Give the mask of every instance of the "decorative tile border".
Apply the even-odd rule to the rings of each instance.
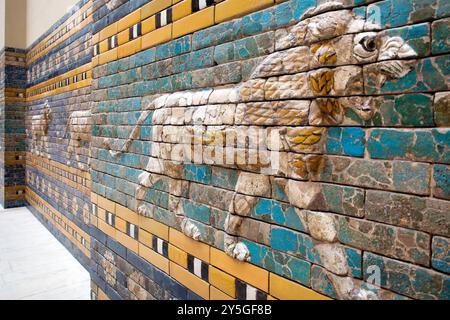
[[[91,200],[98,213],[93,223],[99,230],[119,243],[125,248],[134,252],[151,264],[157,267],[203,298],[208,299],[215,297],[217,292],[210,295],[212,291],[218,290],[229,299],[235,298],[241,300],[263,300],[277,298],[270,290],[271,286],[269,282],[269,272],[263,269],[245,262],[239,262],[230,258],[224,253],[206,244],[197,242],[185,236],[178,231],[162,224],[152,219],[141,216],[99,195],[92,193]],[[296,299],[329,299],[329,298],[290,280],[279,277],[284,281],[288,281],[296,290]],[[139,229],[139,237],[133,240],[128,233],[130,224]],[[274,278],[275,283],[280,278]]]
[[[141,51],[211,26],[275,4],[275,0],[251,1],[246,2],[231,0],[154,0],[105,28],[93,36],[94,53],[93,66],[110,62],[136,53]]]

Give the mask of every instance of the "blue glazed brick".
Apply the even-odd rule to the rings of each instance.
[[[197,204],[189,200],[183,198],[183,208],[184,212],[188,217],[206,224],[210,224],[211,211],[210,207],[201,204]]]
[[[250,253],[252,263],[275,273],[293,280],[305,285],[309,286],[310,280],[310,268],[311,264],[308,262],[280,252],[272,250],[267,247],[242,238],[242,242],[246,245]]]
[[[196,50],[212,46],[216,46],[225,42],[232,41],[238,38],[242,37],[242,19],[237,19],[232,21],[219,24],[210,28],[204,29],[194,33],[192,40],[192,44],[193,50]]]
[[[348,247],[345,247],[345,251],[347,259],[347,263],[350,268],[352,276],[357,278],[361,278],[362,276],[362,269],[361,271],[362,265],[362,258],[361,251],[359,250]]]
[[[293,0],[291,1],[294,12],[294,20],[300,20],[301,18],[308,9],[316,7],[318,5],[317,0]]]
[[[450,75],[450,67],[448,63],[449,59],[449,55],[443,55],[441,56],[434,57],[418,60],[413,66],[415,67],[406,75],[399,79],[387,80],[380,89],[375,83],[376,79],[372,76],[366,77],[365,83],[366,81],[365,91],[370,94],[377,93],[394,93],[399,92],[403,93],[407,92],[436,91],[444,91],[450,88],[448,79]]]
[[[204,300],[203,298],[193,292],[189,290],[187,292],[187,300],[200,301]]]
[[[281,228],[277,228],[273,227],[271,233],[271,246],[272,248],[280,251],[294,254],[297,253],[298,245],[299,247],[297,234],[287,229]]]
[[[364,280],[370,280],[373,276],[374,267],[379,268],[381,277],[381,287],[385,288],[410,297],[418,299],[450,299],[450,278],[444,274],[435,272],[435,271],[392,259],[366,252],[364,255]]]
[[[432,53],[434,54],[445,53],[450,51],[450,41],[448,36],[450,32],[450,18],[442,19],[443,20],[434,21],[432,25]]]
[[[179,39],[174,40],[162,45],[157,46],[155,56],[156,60],[161,60],[173,57],[174,56],[183,54],[189,52],[191,49],[191,36],[189,35],[183,37]]]
[[[418,57],[429,55],[430,51],[430,28],[428,23],[423,23],[411,26],[407,26],[399,28],[394,29],[390,29],[386,31],[386,35],[390,37],[400,37],[416,52]]]
[[[312,289],[328,296],[335,299],[338,299],[338,294],[332,281],[331,277],[329,277],[327,271],[321,267],[314,264],[311,269],[311,285]]]
[[[450,273],[450,239],[442,237],[433,237],[432,246],[432,267],[438,270],[446,273]]]
[[[333,127],[328,129],[327,152],[331,154],[345,155],[359,157],[363,157],[365,149],[365,131],[361,128],[356,128],[348,127],[343,128],[339,127]]]
[[[395,190],[401,190],[406,192],[410,192],[418,194],[429,194],[429,188],[430,174],[429,165],[422,163],[405,162],[401,161],[395,161],[393,165],[393,176],[394,186]]]
[[[450,154],[448,150],[450,138],[450,130],[439,130],[435,129],[429,130],[408,130],[410,131],[387,129],[373,129],[368,140],[368,152],[372,158],[381,159],[406,159],[432,161],[450,163]]]
[[[273,7],[265,10],[261,11],[245,16],[242,20],[243,34],[247,36],[263,32],[272,29],[276,26],[274,10]]]
[[[216,47],[214,51],[214,59],[217,64],[222,64],[236,60],[247,59],[267,54],[273,52],[274,44],[274,32],[264,33],[264,34],[246,38],[223,44]]]
[[[106,294],[110,299],[114,301],[118,301],[123,300],[121,296],[112,288],[108,285],[106,285],[106,290],[105,292]]]
[[[187,164],[184,167],[184,178],[188,180],[205,184],[210,184],[211,178],[211,167],[203,165]]]
[[[213,167],[212,169],[211,184],[214,186],[222,188],[231,190],[235,190],[236,185],[239,177],[239,173],[237,170],[229,169],[218,167]]]
[[[386,28],[400,26],[416,22],[425,21],[435,16],[438,2],[443,2],[436,0],[423,0],[419,1],[401,0],[387,0],[368,5],[367,15],[370,21],[374,19],[372,18],[380,13],[380,21],[371,21],[377,23],[377,24]]]
[[[155,48],[151,48],[144,51],[142,51],[130,57],[130,67],[137,67],[145,65],[154,62],[156,59],[156,50]]]
[[[305,227],[300,214],[295,207],[285,204],[275,200],[260,198],[257,202],[254,208],[252,213],[252,217],[261,220],[270,222],[289,227],[290,228],[301,231],[306,231]]]
[[[435,197],[446,199],[450,199],[450,166],[446,165],[434,165],[433,170],[433,178],[435,186],[434,187],[434,191],[433,193]]]

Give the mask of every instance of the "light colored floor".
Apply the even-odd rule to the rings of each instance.
[[[0,209],[0,300],[90,300],[90,275],[56,238],[25,208],[6,210]]]

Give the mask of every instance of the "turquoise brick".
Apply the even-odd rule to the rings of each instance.
[[[345,247],[344,250],[346,254],[347,259],[347,263],[351,271],[351,275],[354,277],[358,278],[362,278],[362,258],[361,251],[353,248],[347,247]]]
[[[229,169],[218,167],[213,167],[212,170],[211,184],[214,186],[225,189],[231,190],[235,190],[236,185],[239,177],[239,173],[237,170]]]
[[[184,167],[184,178],[188,180],[205,184],[210,184],[211,180],[211,167],[202,165],[188,164],[187,163]]]
[[[170,227],[175,228],[177,227],[176,215],[172,213],[166,209],[156,206],[155,207],[154,214],[153,218],[157,221],[166,225]]]
[[[434,165],[433,170],[433,179],[435,184],[434,191],[434,196],[437,197],[445,199],[450,199],[450,166],[446,165]]]
[[[193,52],[189,55],[189,70],[193,70],[198,69],[209,67],[214,65],[213,55],[214,49],[212,48],[205,48],[207,49],[200,50]]]
[[[423,23],[411,26],[407,26],[399,28],[394,29],[390,29],[386,31],[386,35],[390,37],[400,37],[416,52],[418,57],[429,55],[430,51],[430,28],[428,23]]]
[[[138,183],[139,181],[139,179],[138,179],[140,175],[143,171],[142,170],[138,170],[133,168],[130,168],[126,167],[126,178],[135,183]]]
[[[192,40],[192,44],[193,50],[196,50],[212,46],[215,46],[227,42],[232,41],[238,38],[242,37],[242,19],[237,19],[232,21],[219,24],[210,28],[204,29],[194,33]]]
[[[450,2],[448,1],[439,1],[438,7],[436,12],[436,16],[437,18],[441,18],[450,16]]]
[[[311,264],[304,260],[296,258],[278,251],[273,250],[268,247],[255,243],[246,239],[240,240],[246,245],[250,253],[252,263],[270,271],[308,286],[310,282],[310,270]]]
[[[428,164],[420,163],[409,162],[399,161],[395,161],[393,165],[393,185],[395,190],[414,193],[419,194],[428,194],[430,186],[430,172]]]
[[[210,224],[210,222],[211,210],[209,206],[198,204],[186,199],[183,199],[183,208],[184,212],[188,217],[206,224]]]
[[[432,267],[438,270],[446,273],[450,273],[450,239],[442,237],[433,237],[432,246]]]
[[[299,210],[294,207],[290,205],[285,204],[275,200],[260,198],[257,202],[252,212],[252,216],[256,219],[278,224],[291,228],[296,230],[305,232],[306,229]]]
[[[450,89],[449,85],[450,67],[448,63],[450,57],[445,55],[420,60],[414,65],[412,70],[405,76],[399,79],[387,80],[380,89],[376,83],[376,78],[372,76],[366,76],[366,83],[365,90],[367,94],[384,93],[402,93],[428,91],[444,91]]]
[[[296,21],[301,19],[305,12],[310,9],[313,8],[317,7],[320,3],[316,0],[293,0],[291,1],[294,12],[294,13],[293,17]]]
[[[328,296],[335,299],[338,299],[338,294],[332,281],[331,277],[328,276],[328,272],[323,268],[314,264],[311,269],[311,285],[312,289]]]
[[[450,299],[450,278],[446,275],[427,269],[410,264],[376,255],[371,253],[366,252],[364,255],[364,279],[370,279],[373,275],[373,268],[367,268],[370,266],[375,266],[379,268],[381,277],[381,287],[385,288],[410,297],[418,299],[435,299],[446,300]]]
[[[187,90],[192,88],[192,77],[190,73],[188,72],[184,72],[186,73],[177,74],[170,77],[171,84],[165,87],[168,91],[174,91],[172,90],[178,91],[182,91]]]
[[[145,199],[146,201],[164,209],[168,209],[169,203],[169,194],[165,192],[162,192],[158,190],[154,189],[148,189],[147,194],[146,192]]]
[[[141,110],[141,98],[137,97],[138,98],[132,98],[120,100],[118,101],[116,107],[113,109],[117,112],[134,111]]]
[[[243,34],[247,36],[252,35],[273,29],[276,25],[275,16],[275,12],[273,8],[270,8],[265,10],[253,13],[244,17],[242,20]]]
[[[191,37],[192,36],[188,35],[181,38],[174,40],[162,45],[157,46],[155,56],[156,60],[161,60],[173,57],[174,56],[183,54],[189,52],[191,49]]]
[[[328,129],[328,138],[326,147],[329,154],[348,155],[348,156],[363,157],[365,149],[365,132],[362,128],[342,127],[333,127]]]
[[[411,130],[407,131],[403,130],[383,129],[372,129],[368,141],[368,151],[371,157],[377,159],[404,159],[419,160],[434,161],[446,163],[450,163],[450,153],[448,150],[450,138],[450,130],[439,130],[435,129],[429,130]]]
[[[450,51],[450,42],[449,38],[450,30],[450,18],[442,19],[443,20],[434,21],[432,25],[432,53],[435,54],[445,53]]]
[[[156,48],[152,48],[144,51],[142,51],[131,57],[130,58],[130,66],[132,67],[136,67],[145,65],[154,62],[156,58]]]
[[[419,94],[405,94],[407,95],[393,96],[384,96],[380,109],[371,122],[372,125],[377,126],[394,126],[417,127],[429,127],[434,126],[433,115],[433,98],[431,95]]]
[[[428,20],[432,18],[436,15],[436,11],[437,3],[443,1],[433,0],[423,0],[419,1],[403,0],[387,0],[368,5],[367,15],[369,20],[373,20],[373,16],[380,12],[380,21],[372,21],[386,28],[391,27],[395,27],[404,25]]]
[[[140,139],[145,140],[151,141],[152,139],[152,127],[148,126],[142,126],[140,129]]]
[[[273,249],[292,254],[296,254],[299,246],[297,233],[294,232],[287,229],[282,228],[272,227],[271,234],[271,246]]]

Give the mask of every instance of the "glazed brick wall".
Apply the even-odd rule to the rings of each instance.
[[[445,1],[341,1],[331,8],[316,0],[264,1],[247,4],[232,0],[217,1],[195,13],[185,1],[97,0],[82,2],[29,49],[26,86],[31,92],[47,81],[52,84],[75,69],[89,64],[89,73],[82,87],[71,83],[64,92],[51,87],[48,91],[27,97],[24,121],[27,130],[26,197],[34,212],[91,272],[93,299],[450,299],[449,122],[450,91],[448,39],[450,8]],[[287,142],[280,154],[282,163],[280,170],[265,175],[258,166],[185,163],[170,152],[180,141],[172,135],[193,126],[193,113],[202,119],[203,130],[214,135],[228,129],[245,131],[252,127],[287,132]],[[358,50],[356,38],[366,32],[376,38],[377,51],[388,41],[401,41],[405,56],[394,55],[384,59],[358,60],[353,50]],[[58,39],[43,54],[34,53],[48,35],[85,8],[88,12],[71,37]],[[82,111],[90,112],[90,124],[81,116],[79,127],[91,126],[88,140],[75,141],[68,125]],[[34,146],[33,128],[49,106],[51,113],[45,142]],[[250,259],[244,263],[227,255],[229,237],[248,251]],[[335,30],[320,30],[319,21],[334,20],[340,27]],[[180,218],[200,234],[198,241],[188,237]],[[5,181],[22,181],[12,168],[1,175]],[[23,76],[10,76],[16,70],[5,68],[6,79],[23,83]],[[141,34],[130,40],[128,29],[139,23]],[[353,22],[370,21],[375,17],[378,26],[357,27]],[[392,77],[392,65],[407,71]],[[373,270],[380,270],[380,278],[373,287]],[[161,25],[161,11],[173,19]],[[5,136],[13,126],[5,120]],[[365,111],[361,106],[370,106],[370,117]],[[250,150],[242,148],[237,151],[247,155]],[[379,76],[389,74],[381,85]],[[68,146],[76,144],[75,154]],[[147,110],[154,103],[162,103]]]

